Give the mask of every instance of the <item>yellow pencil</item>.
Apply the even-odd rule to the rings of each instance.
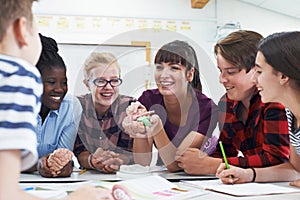
[[[79,172],[80,175],[84,174],[87,170],[88,169],[84,169]]]

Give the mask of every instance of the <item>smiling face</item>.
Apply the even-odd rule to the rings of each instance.
[[[90,71],[90,77],[88,82],[87,85],[92,94],[93,101],[96,108],[100,106],[101,107],[107,109],[109,108],[119,95],[119,88],[117,87],[112,87],[109,83],[104,87],[100,87],[96,86],[93,82],[96,78],[99,78],[105,80],[110,80],[114,79],[119,78],[120,71],[118,66],[114,63],[113,63],[108,66],[106,65],[108,64],[103,64],[99,63],[97,66]]]
[[[218,53],[216,57],[217,61],[217,64],[220,71],[219,82],[224,85],[225,88],[227,93],[228,98],[232,100],[246,102],[251,98],[255,89],[255,85],[252,80],[252,76],[253,76],[254,71],[252,68],[247,74],[245,69],[240,70],[238,67],[232,65],[219,54]]]
[[[162,62],[163,63],[157,64],[156,65],[155,76],[155,80],[158,88],[160,92],[163,96],[174,95],[179,96],[184,95],[186,94],[189,81],[191,81],[193,77],[193,67],[188,73],[186,77],[186,67],[183,66],[179,64],[175,64]]]
[[[68,90],[66,71],[64,68],[56,67],[57,68],[45,69],[43,70],[41,74],[43,82],[44,87],[44,91],[42,97],[42,102],[43,106],[48,108],[51,110],[58,110],[60,106],[62,101]]]
[[[257,84],[256,85],[258,89],[261,96],[262,100],[264,103],[271,102],[280,102],[280,101],[279,97],[282,96],[283,92],[281,89],[282,87],[280,84],[280,74],[282,73],[276,73],[273,69],[265,60],[265,59],[264,55],[260,52],[258,52],[256,59],[256,68],[255,66],[256,73],[254,77],[253,78],[253,82]]]

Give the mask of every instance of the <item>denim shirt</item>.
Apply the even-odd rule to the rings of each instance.
[[[67,94],[64,98],[58,110],[51,110],[42,125],[42,119],[40,115],[38,115],[38,121],[36,135],[37,133],[37,139],[38,145],[37,149],[39,157],[43,157],[43,156],[48,154],[59,148],[66,148],[72,151],[76,137],[78,129],[79,122],[81,117],[82,109],[81,105],[77,98],[74,97],[69,94]]]

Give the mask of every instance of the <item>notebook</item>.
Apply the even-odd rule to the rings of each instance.
[[[208,194],[208,192],[204,190],[195,189],[195,188],[191,189],[191,188],[187,189],[183,187],[179,187],[175,184],[169,181],[164,178],[157,175],[148,175],[148,176],[126,180],[118,182],[107,182],[104,186],[103,182],[98,184],[99,186],[110,189],[116,184],[126,187],[129,193],[133,199],[138,200],[155,200],[159,199],[164,200],[168,199],[169,200],[182,200],[203,195]],[[97,185],[94,183],[95,187]]]

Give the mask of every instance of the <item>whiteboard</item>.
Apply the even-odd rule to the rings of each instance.
[[[86,87],[83,83],[83,65],[87,57],[93,52],[108,52],[114,54],[118,61],[121,67],[121,78],[123,79],[123,83],[120,87],[120,93],[136,97],[139,97],[144,90],[149,86],[148,82],[153,82],[152,68],[146,60],[146,47],[142,46],[122,45],[111,45],[75,44],[58,44],[59,48],[59,53],[63,58],[67,67],[67,75],[69,88],[69,92],[77,96],[82,94],[89,93]]]

